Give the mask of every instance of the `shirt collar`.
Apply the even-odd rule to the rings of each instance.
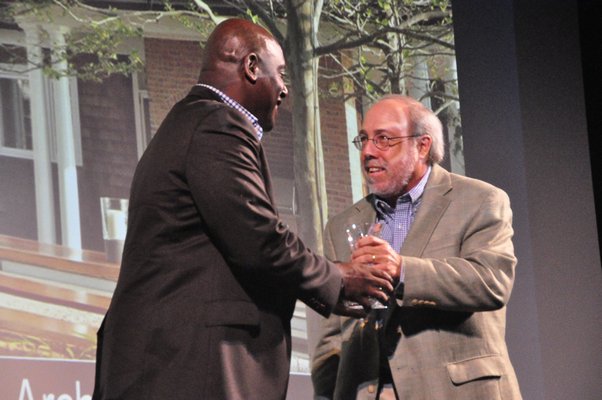
[[[204,87],[211,90],[220,97],[221,100],[227,105],[243,113],[255,129],[258,139],[261,140],[263,135],[263,129],[259,123],[258,118],[256,117],[239,103],[218,89],[210,85],[204,84],[197,84],[197,86]]]
[[[432,169],[433,168],[429,165],[426,172],[416,186],[413,187],[410,191],[399,196],[395,204],[397,204],[410,201],[413,204],[417,202],[421,197],[423,193]],[[386,202],[379,197],[375,196],[373,202],[374,207],[381,215],[385,215],[393,213],[394,209]]]

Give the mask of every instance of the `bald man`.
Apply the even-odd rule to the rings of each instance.
[[[260,140],[263,134],[274,126],[278,108],[288,92],[283,80],[285,65],[282,49],[269,32],[247,20],[233,19],[219,24],[208,39],[198,84],[170,111],[137,166],[131,189],[128,229],[120,275],[110,308],[98,333],[96,381],[93,399],[217,399],[284,399],[287,389],[291,348],[290,322],[297,297],[325,317],[335,310],[344,314],[343,297],[368,305],[370,295],[387,301],[384,292],[393,290],[391,277],[382,269],[355,264],[335,264],[312,253],[279,219],[272,199],[268,166]]]

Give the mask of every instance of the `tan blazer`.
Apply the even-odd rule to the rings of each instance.
[[[508,356],[505,338],[506,305],[513,285],[516,260],[511,239],[513,234],[512,217],[508,196],[501,190],[484,182],[452,174],[438,166],[434,166],[426,186],[422,203],[401,251],[405,276],[404,285],[390,305],[384,329],[387,345],[391,350],[389,364],[400,399],[476,400],[521,399],[518,383]],[[316,398],[355,399],[375,399],[378,380],[378,345],[372,323],[373,315],[363,323],[352,319],[333,316],[323,320],[320,339],[312,360],[312,376]],[[332,260],[347,260],[351,254],[342,230],[348,222],[374,221],[375,213],[369,196],[330,220],[325,230],[325,253]]]

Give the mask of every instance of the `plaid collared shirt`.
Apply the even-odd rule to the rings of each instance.
[[[408,192],[398,197],[396,204],[394,208],[378,197],[374,197],[374,201],[373,205],[377,213],[377,222],[381,223],[380,237],[388,242],[395,251],[399,252],[414,220],[415,215],[419,208],[422,201],[423,192],[431,172],[431,167],[429,166],[426,172],[417,185]]]
[[[234,100],[221,91],[212,86],[205,84],[196,84],[199,86],[207,88],[211,90],[218,95],[223,102],[227,105],[241,112],[251,123],[255,129],[258,139],[261,140],[263,135],[263,129],[260,125],[257,118],[250,112],[239,103]]]

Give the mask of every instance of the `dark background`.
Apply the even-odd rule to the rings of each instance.
[[[510,196],[514,213],[515,247],[519,261],[513,294],[508,307],[507,341],[524,397],[529,400],[599,399],[602,392],[602,320],[599,316],[602,308],[602,271],[600,261],[600,219],[601,211],[600,184],[600,128],[602,114],[599,109],[602,84],[598,66],[601,50],[602,8],[598,1],[574,0],[453,0],[455,36],[467,175],[483,179],[504,188]]]

